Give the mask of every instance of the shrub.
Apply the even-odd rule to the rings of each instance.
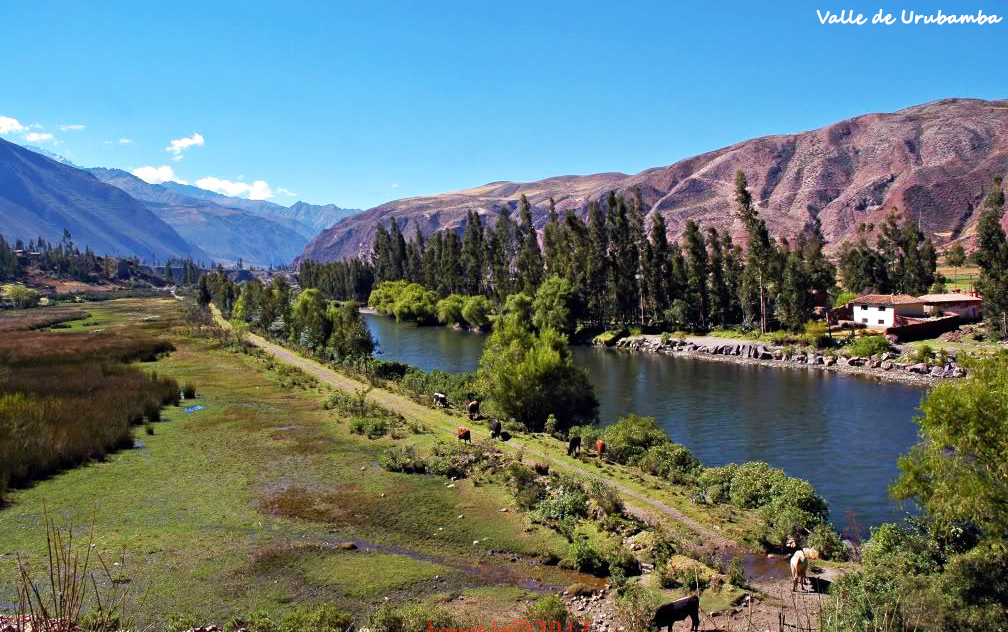
[[[674,483],[681,483],[692,479],[702,467],[699,461],[682,445],[670,442],[655,445],[648,449],[639,462],[640,467],[646,471]]]
[[[392,447],[385,450],[379,458],[379,461],[383,468],[389,471],[409,473],[418,472],[423,472],[425,468],[422,460],[418,458],[412,446],[406,445]]]
[[[557,430],[557,420],[555,416],[551,412],[545,421],[544,428],[544,432],[550,435],[556,434]]]
[[[928,344],[922,344],[916,348],[910,357],[913,362],[918,363],[930,363],[936,359],[936,353]]]
[[[160,404],[151,400],[147,400],[143,406],[143,415],[147,420],[149,422],[157,422],[161,420],[160,408]]]
[[[730,496],[732,480],[739,467],[737,464],[731,463],[721,467],[705,468],[698,477],[697,484],[707,501],[713,504],[727,502]]]
[[[185,399],[194,399],[196,396],[196,389],[195,385],[191,381],[187,381],[183,387],[182,392]]]
[[[243,620],[235,620],[233,628],[246,628],[250,632],[301,632],[305,630],[311,630],[315,632],[344,632],[353,626],[353,617],[350,613],[330,605],[300,607],[290,611],[279,613],[263,611],[256,612]]]
[[[641,565],[635,556],[620,545],[618,543],[608,556],[607,561],[611,572],[615,572],[617,569],[625,576],[635,576],[641,574]]]
[[[438,322],[445,325],[462,325],[466,322],[462,314],[465,298],[457,294],[452,294],[436,302],[435,310]]]
[[[835,560],[844,561],[847,557],[847,553],[839,534],[827,523],[821,523],[812,529],[807,541],[807,546],[815,549],[819,552],[821,557],[826,560]]]
[[[669,442],[668,436],[660,427],[654,417],[643,417],[636,414],[631,414],[621,418],[615,423],[604,429],[604,436],[607,452],[613,460],[625,464],[636,464],[646,451],[653,446]]]
[[[599,479],[592,479],[588,486],[588,496],[608,515],[617,515],[621,513],[623,509],[623,502],[616,488],[606,483]]]
[[[532,513],[535,520],[548,524],[552,524],[587,517],[587,505],[588,495],[579,482],[572,477],[561,475],[554,475],[547,495],[539,501]]]
[[[538,480],[538,475],[531,469],[516,461],[510,464],[506,472],[506,480],[520,508],[530,510],[536,507],[540,501],[546,496],[547,492],[545,485]]]
[[[571,555],[577,569],[583,572],[602,577],[608,574],[609,566],[608,562],[591,544],[586,536],[581,535],[575,538],[571,544]]]
[[[866,357],[880,354],[888,352],[892,350],[892,346],[883,336],[875,335],[871,335],[857,339],[849,345],[847,350],[851,356],[858,357]]]
[[[364,435],[371,439],[386,435],[389,430],[389,425],[387,421],[382,419],[355,417],[351,419],[350,428],[350,432],[354,434]]]
[[[568,622],[575,622],[577,618],[568,611],[565,603],[561,598],[554,595],[548,595],[537,600],[527,606],[524,619],[538,629],[545,629],[550,630],[555,629],[568,630]],[[577,625],[572,625],[573,628],[581,628]]]
[[[615,620],[618,626],[626,632],[650,632],[654,613],[660,603],[659,598],[655,593],[638,584],[629,584],[623,594],[615,599]]]
[[[772,494],[774,486],[780,484],[786,476],[782,470],[775,468],[771,468],[766,462],[749,462],[738,467],[731,481],[730,498],[732,504],[746,509],[758,508],[769,504],[773,498]]]
[[[385,603],[374,611],[368,619],[368,628],[373,632],[416,632],[428,629],[428,625],[435,630],[447,628],[459,628],[463,627],[455,615],[448,611],[438,607],[421,604],[417,604],[398,607]],[[312,628],[303,628],[307,630]]]

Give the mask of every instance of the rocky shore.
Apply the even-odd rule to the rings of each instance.
[[[679,357],[688,357],[716,361],[777,367],[798,368],[833,371],[870,377],[918,386],[931,386],[944,380],[964,377],[967,373],[951,356],[943,366],[901,362],[897,353],[889,353],[868,357],[852,357],[843,353],[832,355],[809,351],[795,351],[790,353],[783,348],[749,341],[726,341],[722,339],[674,339],[663,341],[655,336],[642,335],[622,338],[613,345],[617,349],[640,352],[663,353]]]

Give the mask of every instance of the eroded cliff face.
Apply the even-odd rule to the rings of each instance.
[[[893,207],[914,220],[940,245],[956,239],[971,243],[981,201],[994,175],[1008,173],[1008,101],[947,99],[891,113],[865,115],[807,132],[754,139],[634,175],[607,173],[584,176],[562,176],[529,183],[497,182],[457,192],[392,201],[343,220],[323,232],[308,244],[302,257],[325,262],[369,253],[376,227],[396,217],[411,237],[415,221],[425,235],[437,230],[462,227],[468,210],[477,210],[492,224],[496,209],[504,205],[515,206],[523,193],[533,205],[536,226],[543,225],[550,196],[561,211],[572,208],[584,217],[590,200],[604,198],[611,189],[626,194],[638,188],[646,205],[666,216],[671,239],[680,237],[688,219],[732,233],[736,240],[743,239],[742,224],[735,219],[734,180],[737,169],[745,171],[761,213],[774,235],[792,236],[817,217],[832,250],[855,235],[861,222],[878,224]]]

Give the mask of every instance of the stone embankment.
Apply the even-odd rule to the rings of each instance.
[[[632,336],[618,340],[614,346],[619,349],[630,351],[664,353],[681,357],[692,357],[725,362],[796,368],[810,368],[870,376],[881,379],[925,386],[933,385],[943,380],[964,377],[967,372],[955,362],[955,358],[950,356],[946,363],[940,366],[921,363],[903,363],[897,353],[885,353],[869,357],[852,357],[843,353],[825,354],[813,351],[788,351],[782,348],[749,341],[727,341],[723,339],[671,339],[664,342],[656,336]]]

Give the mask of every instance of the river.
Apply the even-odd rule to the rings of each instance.
[[[908,508],[888,498],[887,487],[898,475],[897,460],[917,439],[914,417],[924,391],[915,387],[815,369],[765,367],[580,346],[572,348],[576,363],[586,368],[600,401],[600,415],[603,425],[631,412],[655,417],[674,441],[682,443],[707,466],[760,459],[811,482],[829,503],[832,523],[846,533],[859,530],[867,538],[869,527],[900,519]],[[380,358],[405,362],[426,370],[471,371],[477,368],[485,336],[439,327],[417,327],[375,314],[365,314],[366,321],[380,346]]]

